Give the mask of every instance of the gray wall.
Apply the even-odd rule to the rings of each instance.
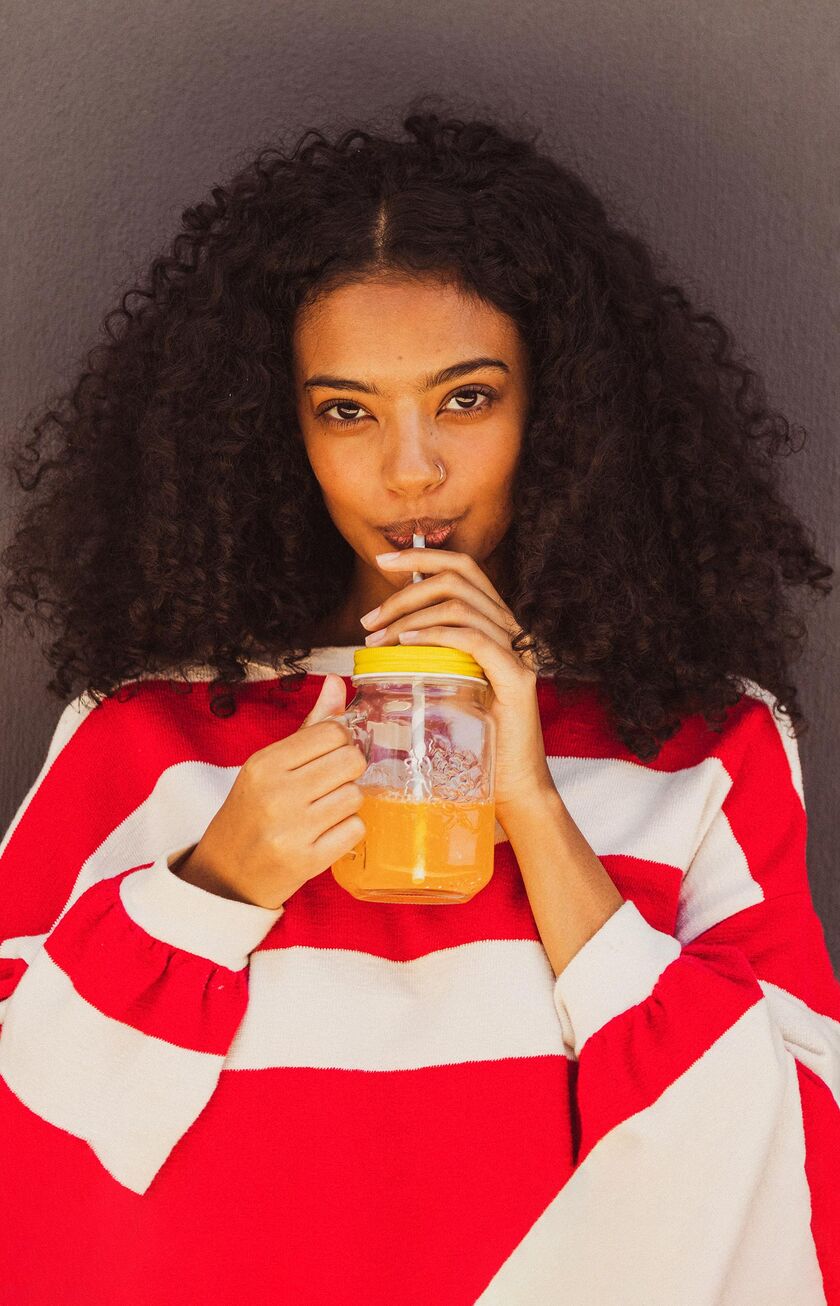
[[[768,384],[769,398],[810,433],[805,449],[785,464],[789,498],[813,527],[820,552],[840,569],[837,341],[840,11],[835,0],[653,3],[642,0],[532,0],[528,3],[370,0],[351,9],[336,0],[284,5],[247,0],[144,0],[31,0],[6,7],[0,22],[0,136],[3,154],[2,439],[5,444],[29,411],[70,382],[107,311],[177,227],[179,214],[277,133],[288,143],[308,125],[331,130],[372,114],[391,127],[410,94],[438,91],[456,110],[523,113],[666,257],[673,274],[729,324]],[[809,819],[809,867],[813,892],[837,970],[840,966],[840,810],[836,797],[840,701],[837,655],[840,621],[836,591],[811,617],[811,647],[797,670],[811,730],[800,742]],[[6,828],[41,764],[62,704],[43,689],[50,671],[20,625],[7,621],[0,632],[0,831]],[[5,544],[18,497],[1,485],[2,540]]]

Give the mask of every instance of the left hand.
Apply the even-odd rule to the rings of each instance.
[[[433,644],[460,649],[472,655],[484,670],[491,687],[491,702],[488,709],[496,725],[496,762],[495,799],[496,813],[503,825],[505,811],[541,792],[557,794],[546,759],[538,705],[536,663],[531,652],[518,656],[510,645],[520,626],[476,561],[470,555],[434,548],[411,548],[402,550],[393,562],[378,561],[383,570],[408,572],[407,584],[383,601],[378,616],[364,628],[386,635],[372,647],[401,643]],[[418,583],[411,582],[412,571],[430,572]]]

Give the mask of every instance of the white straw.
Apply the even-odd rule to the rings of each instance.
[[[412,749],[415,760],[413,779],[413,796],[417,799],[423,798],[422,781],[419,764],[425,753],[425,732],[424,728],[425,712],[425,695],[422,677],[416,677],[413,683],[412,706]],[[425,548],[425,535],[414,533],[413,538],[413,548]],[[412,582],[416,583],[423,579],[422,573],[416,570],[412,575]]]
[[[420,801],[424,798],[424,777],[421,773],[420,765],[425,756],[425,694],[422,675],[414,677],[412,689],[412,793],[415,800]],[[417,828],[416,851],[415,863],[412,873],[412,879],[416,882],[422,882],[426,875],[424,832]],[[413,548],[426,548],[425,535],[414,533],[413,538]],[[412,584],[423,580],[423,574],[416,570],[412,575]]]

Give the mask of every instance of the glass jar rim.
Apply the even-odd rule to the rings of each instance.
[[[396,671],[394,672],[385,672],[365,673],[358,675],[351,675],[350,679],[353,684],[377,680],[398,681],[415,676],[421,676],[427,680],[453,680],[464,681],[474,685],[490,685],[485,677],[467,676],[449,672],[443,673],[408,671]]]

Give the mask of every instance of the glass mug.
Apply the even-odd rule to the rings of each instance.
[[[489,684],[476,660],[464,651],[436,646],[409,645],[355,650],[352,680],[356,693],[344,713],[335,716],[349,726],[369,765],[359,780],[364,799],[359,813],[366,825],[366,837],[331,866],[335,881],[358,899],[375,902],[464,903],[485,887],[493,875],[495,816],[495,723],[487,710]]]

